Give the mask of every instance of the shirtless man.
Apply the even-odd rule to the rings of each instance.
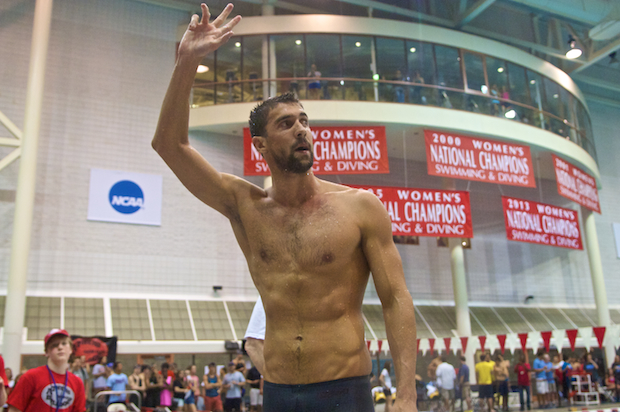
[[[246,258],[251,276],[263,300],[267,320],[264,350],[264,411],[297,411],[328,410],[364,412],[373,410],[369,380],[371,359],[364,340],[364,324],[361,308],[365,289],[371,272],[383,309],[390,348],[396,368],[399,392],[393,411],[415,411],[415,386],[416,338],[413,302],[406,286],[400,257],[392,239],[390,219],[381,202],[371,193],[327,182],[316,178],[311,171],[313,160],[312,136],[304,109],[292,95],[267,100],[251,113],[250,122],[253,143],[270,167],[274,186],[265,190],[235,176],[218,172],[190,145],[188,139],[189,97],[197,67],[204,57],[230,39],[233,27],[241,20],[240,15],[223,24],[232,10],[231,3],[211,24],[207,6],[202,4],[202,18],[194,14],[178,48],[177,59],[152,145],[185,186],[199,199],[228,218],[240,247]]]

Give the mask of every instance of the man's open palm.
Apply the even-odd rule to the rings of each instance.
[[[216,50],[223,44],[227,42],[233,34],[232,29],[241,20],[241,16],[236,16],[225,25],[224,22],[233,9],[233,5],[229,3],[219,16],[213,22],[209,22],[211,16],[207,4],[201,4],[202,13],[202,17],[194,14],[179,46],[179,55],[185,55],[196,58],[202,58],[207,54]]]

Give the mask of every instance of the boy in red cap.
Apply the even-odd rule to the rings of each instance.
[[[27,371],[20,379],[8,398],[9,412],[41,412],[45,411],[64,412],[85,412],[85,395],[83,383],[81,379],[68,371],[69,367],[69,358],[72,352],[72,344],[68,331],[59,329],[52,329],[46,336],[44,340],[45,348],[45,354],[48,359],[47,364]]]

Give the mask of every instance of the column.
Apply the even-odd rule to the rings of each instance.
[[[470,382],[475,383],[475,363],[474,356],[476,344],[472,339],[471,326],[468,304],[468,296],[465,269],[463,246],[461,238],[449,238],[449,243],[451,267],[457,326],[457,332],[460,337],[468,337],[467,351],[464,355],[466,359],[466,363],[470,369]],[[455,190],[456,186],[454,179],[443,179],[443,188],[446,190]]]
[[[28,265],[34,204],[38,142],[42,105],[46,62],[53,0],[37,0],[35,8],[29,72],[23,133],[22,152],[20,162],[16,196],[12,244],[5,310],[3,345],[2,352],[6,367],[10,367],[17,374],[21,369],[21,352],[25,312]]]
[[[582,207],[582,214],[584,230],[584,235],[590,268],[593,289],[598,318],[598,326],[604,326],[608,328],[610,325],[610,317],[600,252],[598,240],[594,213],[586,208]],[[610,345],[605,346],[606,365],[612,364],[615,354],[614,348]]]

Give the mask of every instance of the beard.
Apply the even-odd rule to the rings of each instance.
[[[288,156],[283,155],[281,156],[274,156],[274,161],[280,170],[291,173],[298,174],[304,174],[308,172],[312,167],[314,162],[314,158],[312,150],[309,150],[310,157],[308,158],[300,159],[296,157],[296,151],[292,151]]]

